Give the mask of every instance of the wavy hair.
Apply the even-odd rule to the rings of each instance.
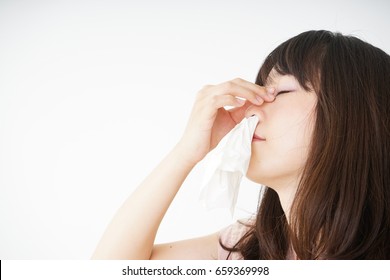
[[[316,119],[308,158],[303,171],[291,209],[288,224],[277,194],[273,189],[266,187],[254,222],[248,231],[232,249],[220,244],[230,252],[240,252],[244,259],[286,259],[292,247],[299,259],[390,259],[390,56],[383,51],[355,37],[320,30],[304,32],[284,42],[268,55],[258,74],[255,84],[264,85],[271,70],[274,69],[281,74],[292,74],[306,90],[314,89],[318,98],[315,113]]]

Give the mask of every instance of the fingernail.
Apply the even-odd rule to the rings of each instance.
[[[264,99],[262,97],[258,96],[256,96],[256,100],[258,101],[258,105],[261,105],[264,101]]]
[[[236,97],[237,102],[242,105],[245,104],[246,100],[245,99],[237,98]]]
[[[267,94],[272,95],[274,95],[275,91],[275,88],[271,87],[267,87],[266,90]]]

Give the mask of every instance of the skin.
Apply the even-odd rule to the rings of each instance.
[[[155,245],[154,241],[159,226],[168,208],[185,179],[195,165],[205,157],[231,129],[245,117],[254,114],[259,114],[261,120],[256,133],[265,133],[263,137],[269,137],[266,141],[253,143],[253,152],[248,177],[257,182],[266,183],[271,182],[281,190],[292,188],[291,181],[293,170],[300,170],[295,166],[283,169],[283,173],[289,175],[288,179],[283,180],[282,176],[277,176],[277,168],[281,168],[283,161],[267,166],[260,157],[269,157],[270,153],[266,153],[264,146],[277,150],[281,142],[277,140],[281,135],[282,123],[283,118],[291,118],[291,113],[295,112],[297,122],[305,122],[304,114],[298,114],[302,109],[308,107],[310,102],[306,102],[306,98],[313,99],[299,90],[284,102],[282,97],[274,97],[282,81],[276,81],[277,76],[269,88],[259,86],[242,79],[236,79],[217,85],[208,85],[198,92],[186,129],[181,139],[173,149],[129,197],[118,211],[107,228],[92,257],[94,259],[217,259],[218,233],[214,233],[203,237],[164,244]],[[297,135],[303,125],[298,125],[293,135],[294,128],[290,133],[295,139],[294,143],[300,143]],[[293,163],[293,148],[284,143],[285,148],[292,153],[288,163]],[[258,178],[257,172],[265,172],[274,168],[274,172]],[[225,110],[225,106],[234,106],[233,110]],[[282,112],[289,107],[291,112]],[[290,108],[298,105],[300,109]]]
[[[276,89],[276,98],[274,102],[270,103],[266,103],[260,106],[252,105],[248,108],[246,114],[247,116],[256,115],[259,117],[260,121],[255,131],[255,138],[252,144],[252,154],[247,176],[248,178],[257,183],[269,186],[277,192],[281,201],[282,206],[287,217],[288,215],[291,202],[295,195],[302,170],[307,160],[313,128],[315,115],[314,115],[317,98],[315,91],[307,91],[302,88],[294,77],[290,75],[280,75],[273,69],[266,84]]]

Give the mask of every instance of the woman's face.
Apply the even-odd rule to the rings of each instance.
[[[275,100],[271,103],[264,103],[259,106],[253,105],[248,108],[246,112],[246,116],[257,115],[260,121],[255,130],[255,134],[252,143],[252,154],[247,175],[249,179],[255,182],[269,186],[276,190],[288,187],[296,187],[307,158],[311,140],[313,128],[315,121],[315,110],[317,99],[315,91],[307,91],[302,88],[294,77],[290,75],[280,75],[274,70],[272,70],[267,81],[266,86],[275,88],[276,96]]]

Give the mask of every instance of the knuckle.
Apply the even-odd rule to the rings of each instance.
[[[201,100],[204,94],[204,92],[200,91],[198,91],[196,95],[196,100],[199,100],[197,101]]]
[[[240,83],[244,81],[242,80],[244,79],[237,77],[232,80],[232,81],[236,83]]]
[[[199,99],[204,97],[207,93],[208,92],[206,88],[204,86],[202,89],[197,92],[197,98]]]
[[[235,86],[233,85],[235,85],[233,81],[228,81],[224,83],[224,85],[226,89],[230,89],[231,88]]]
[[[218,96],[213,95],[213,96],[210,97],[209,104],[213,106],[216,106],[218,103]]]
[[[204,85],[201,90],[201,91],[205,91],[211,88],[213,86],[208,84],[206,85]]]
[[[207,93],[210,88],[212,88],[212,86],[210,85],[205,85],[198,91],[198,95],[203,95]]]

